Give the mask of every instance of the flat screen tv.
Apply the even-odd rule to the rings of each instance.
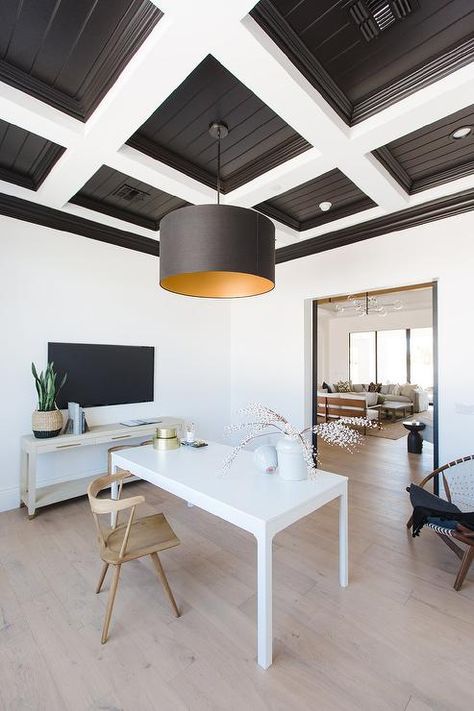
[[[107,345],[49,342],[48,347],[48,363],[53,361],[60,380],[67,371],[67,381],[58,395],[57,406],[61,409],[67,408],[68,401],[76,402],[85,407],[150,402],[154,400],[154,347],[139,346]]]

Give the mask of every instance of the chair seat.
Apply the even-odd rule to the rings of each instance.
[[[126,550],[126,554],[121,562],[129,560],[177,546],[180,542],[163,513],[159,513],[138,519],[132,524]],[[127,526],[123,524],[105,534],[105,543],[101,551],[101,556],[104,561],[112,564],[117,562]]]
[[[447,527],[436,523],[427,522],[427,526],[432,529],[436,532],[443,535],[448,536],[455,538],[456,536],[456,529],[451,527]]]

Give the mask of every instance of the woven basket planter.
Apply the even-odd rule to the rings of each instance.
[[[60,432],[63,426],[63,419],[60,410],[56,410],[49,411],[42,411],[34,410],[32,417],[32,427],[33,433],[36,438],[48,438],[57,436]]]

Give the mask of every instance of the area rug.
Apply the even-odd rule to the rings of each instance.
[[[382,421],[381,425],[382,429],[374,428],[368,428],[366,432],[367,436],[372,436],[396,440],[408,435],[408,431],[404,428],[402,422],[394,422]]]

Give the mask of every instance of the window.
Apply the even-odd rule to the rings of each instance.
[[[374,382],[385,383],[400,383],[411,382],[423,388],[432,387],[433,383],[433,332],[432,327],[426,328],[400,329],[350,333],[350,366],[349,375],[351,382],[358,384]]]
[[[411,376],[410,381],[424,388],[433,387],[433,337],[432,328],[417,328],[410,331],[410,338]]]
[[[375,339],[376,335],[374,331],[366,332],[350,333],[350,378],[351,382],[359,384],[375,381],[376,377],[375,346]]]
[[[402,384],[407,382],[407,336],[406,329],[377,331],[377,381],[381,383],[398,383]]]

